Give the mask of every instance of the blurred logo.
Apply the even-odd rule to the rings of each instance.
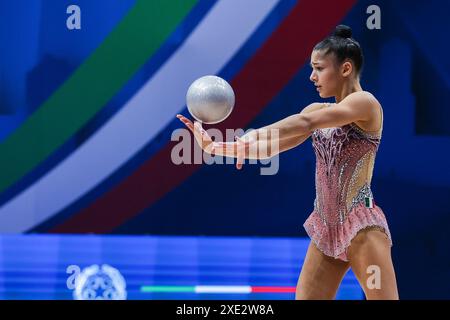
[[[73,296],[75,300],[126,300],[127,296],[125,279],[117,269],[105,264],[100,267],[99,265],[92,265],[80,271],[80,266],[72,265],[67,268],[67,273],[73,273],[67,280],[67,287],[70,289],[74,289]]]

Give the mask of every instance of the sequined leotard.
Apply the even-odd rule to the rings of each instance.
[[[392,240],[385,216],[381,208],[375,204],[371,188],[371,182],[376,154],[381,140],[382,127],[378,133],[373,134],[363,130],[354,123],[340,127],[315,130],[312,135],[313,148],[316,155],[316,197],[314,201],[314,210],[304,224],[305,230],[317,247],[325,254],[344,261],[348,261],[347,252],[351,241],[359,230],[369,227],[374,226],[384,230],[392,246]]]

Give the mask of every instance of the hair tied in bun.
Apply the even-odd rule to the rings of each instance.
[[[343,25],[338,25],[335,29],[334,33],[333,35],[337,37],[346,38],[351,38],[352,36],[352,30],[349,26]]]
[[[359,44],[352,36],[352,30],[349,26],[343,25],[338,25],[332,34],[328,36],[317,44],[315,46],[313,50],[316,51],[320,51],[322,55],[334,54],[333,55],[338,65],[339,65],[348,60],[352,60],[356,73],[359,75],[362,69],[364,60],[362,50]]]

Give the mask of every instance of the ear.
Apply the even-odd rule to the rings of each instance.
[[[351,62],[350,61],[346,61],[342,64],[341,69],[341,73],[343,77],[349,77],[351,74],[353,70],[353,66]]]

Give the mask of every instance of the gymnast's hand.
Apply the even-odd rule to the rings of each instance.
[[[237,158],[236,167],[239,171],[242,167],[245,159],[249,154],[249,148],[255,141],[251,138],[243,139],[236,136],[236,142],[214,142],[207,132],[204,130],[199,122],[194,123],[182,115],[178,114],[177,117],[180,121],[184,123],[188,129],[192,131],[196,140],[199,145],[205,152],[215,155],[219,155]]]
[[[179,114],[178,113],[177,117],[180,121],[184,123],[189,130],[193,133],[196,140],[199,146],[206,152],[212,154],[214,150],[213,141],[212,139],[206,131],[202,127],[200,123],[200,122],[195,121],[195,123],[192,123],[192,121],[185,117]]]

